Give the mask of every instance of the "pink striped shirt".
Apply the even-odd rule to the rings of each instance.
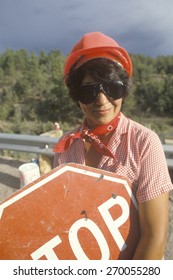
[[[166,192],[173,190],[173,186],[169,174],[166,160],[162,145],[159,138],[156,133],[137,123],[132,120],[127,118],[121,113],[120,121],[108,144],[108,146],[112,152],[116,155],[116,159],[111,158],[106,156],[102,156],[97,168],[106,170],[129,178],[132,184],[132,189],[136,196],[136,198],[139,203],[150,200]],[[61,153],[55,153],[54,167],[64,163],[72,162],[85,165],[85,153],[84,144],[82,139],[76,139],[68,150]],[[71,132],[82,131],[83,125],[80,126]]]

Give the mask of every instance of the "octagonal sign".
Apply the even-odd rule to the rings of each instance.
[[[131,259],[138,242],[139,236],[139,231],[137,203],[131,189],[131,186],[127,178],[105,171],[72,163],[60,166],[26,186],[16,192],[0,204],[0,259],[23,260],[51,259],[68,260],[83,260],[88,259],[97,260],[102,259],[106,260],[111,259]]]

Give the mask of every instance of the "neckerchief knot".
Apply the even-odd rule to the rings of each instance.
[[[87,123],[85,119],[84,126],[84,130],[81,132],[70,133],[56,144],[53,150],[55,153],[59,153],[64,152],[64,151],[69,149],[75,139],[82,139],[94,146],[95,148],[100,154],[105,155],[111,157],[115,160],[115,156],[105,144],[100,140],[98,136],[101,135],[105,135],[110,132],[116,129],[117,126],[120,119],[120,111],[115,118],[107,124],[97,126],[97,127],[93,129],[89,129]]]

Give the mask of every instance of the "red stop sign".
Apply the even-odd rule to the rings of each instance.
[[[22,188],[0,204],[0,259],[28,259],[58,259],[62,260],[89,259],[95,260],[104,259],[131,259],[139,239],[139,231],[137,203],[131,189],[129,181],[124,177],[105,171],[75,164],[67,164],[56,168],[27,186]]]

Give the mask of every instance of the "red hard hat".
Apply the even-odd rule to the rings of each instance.
[[[64,67],[64,76],[68,75],[71,71],[78,68],[83,64],[88,61],[97,58],[107,58],[115,61],[121,64],[128,74],[130,78],[132,74],[132,63],[129,55],[126,50],[118,45],[116,41],[100,32],[92,32],[86,34],[75,44],[66,60]]]

